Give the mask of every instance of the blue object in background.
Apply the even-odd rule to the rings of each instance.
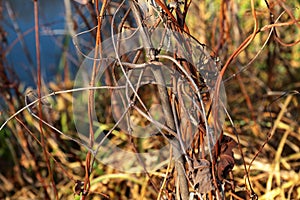
[[[25,88],[29,86],[36,87],[36,51],[34,25],[34,6],[32,0],[4,0],[3,5],[3,17],[1,21],[1,26],[6,33],[7,39],[6,57],[7,65],[12,68]],[[45,82],[53,81],[58,74],[63,76],[62,59],[63,48],[74,58],[72,61],[68,60],[67,61],[70,68],[70,72],[75,71],[78,60],[75,48],[71,41],[71,37],[66,30],[65,24],[65,8],[64,1],[60,0],[55,0],[47,1],[43,0],[39,2],[39,14],[40,36],[41,61],[42,77]],[[20,40],[20,34],[23,39],[23,41]]]

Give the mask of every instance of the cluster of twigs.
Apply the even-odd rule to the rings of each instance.
[[[214,59],[214,54],[210,55],[205,45],[198,42],[189,34],[185,19],[190,3],[185,1],[183,11],[180,10],[180,2],[175,2],[175,5],[166,5],[159,1],[148,4],[144,2],[127,2],[123,1],[117,8],[110,22],[111,43],[113,47],[113,56],[103,49],[108,46],[100,36],[100,30],[105,30],[100,19],[98,23],[96,44],[93,57],[87,55],[87,59],[93,59],[93,66],[89,84],[92,88],[95,84],[97,72],[105,70],[105,77],[104,81],[109,87],[118,86],[118,78],[124,76],[126,95],[117,94],[121,105],[113,103],[111,109],[119,118],[114,126],[105,134],[94,152],[88,151],[86,162],[86,175],[83,187],[83,195],[88,194],[89,188],[89,175],[92,171],[91,167],[91,155],[95,157],[101,149],[101,143],[110,136],[116,127],[125,120],[126,126],[125,130],[129,136],[132,147],[139,158],[140,164],[145,167],[143,171],[150,178],[151,186],[156,190],[164,193],[165,198],[175,197],[185,199],[191,198],[195,195],[201,198],[208,196],[221,199],[225,191],[221,186],[221,182],[233,168],[234,162],[232,155],[232,148],[236,145],[231,139],[221,135],[221,125],[218,119],[220,112],[215,110],[213,103],[220,104],[219,110],[225,109],[223,101],[219,102],[217,93],[210,94],[212,87],[215,91],[214,79],[217,75],[218,70]],[[163,187],[159,187],[151,181],[151,177],[145,166],[145,161],[139,157],[139,153],[133,141],[134,129],[130,117],[132,112],[136,112],[155,126],[159,132],[169,143],[175,160],[175,175],[176,190],[167,192]],[[157,86],[157,92],[152,98],[158,96],[166,124],[155,121],[139,93],[139,89],[143,84],[144,76],[151,76],[155,78],[151,82]],[[94,120],[92,115],[94,106],[94,89],[88,93],[89,144],[92,148],[95,144]],[[119,14],[120,9],[128,10],[118,24],[116,20]],[[139,79],[136,83],[132,81],[134,70],[139,70]],[[104,1],[99,15],[104,16],[104,11],[108,11],[109,9]],[[167,87],[166,76],[170,75],[170,82]],[[213,128],[209,125],[208,118],[212,118]],[[166,75],[164,66],[172,72]],[[126,50],[126,45],[132,45],[130,51]],[[172,15],[171,10],[176,11],[176,18]],[[118,101],[115,96],[111,96],[112,101]],[[158,34],[159,41],[155,41],[155,34]],[[191,105],[187,106],[189,98]],[[123,26],[127,22],[129,27]],[[107,59],[114,60],[108,63]],[[159,28],[163,30],[156,33]],[[128,42],[133,37],[137,38]],[[167,171],[165,176],[167,177],[169,172]],[[141,43],[135,41],[140,39]],[[214,116],[210,111],[215,112]],[[191,43],[196,43],[196,47]],[[221,89],[221,84],[217,85]],[[146,5],[144,9],[142,4]],[[138,37],[134,36],[139,33]]]
[[[83,61],[73,85],[73,89],[51,84],[52,93],[43,96],[40,58],[38,1],[34,0],[37,71],[37,91],[27,92],[24,96],[20,93],[17,83],[11,86],[17,95],[23,96],[24,101],[13,102],[11,92],[8,86],[11,82],[8,78],[4,63],[1,63],[2,94],[8,104],[11,115],[1,126],[4,136],[13,133],[18,142],[8,141],[8,148],[21,145],[21,159],[15,162],[14,172],[21,177],[14,180],[24,192],[26,185],[39,181],[34,187],[27,190],[27,198],[59,199],[69,197],[84,199],[90,198],[169,199],[255,199],[259,196],[265,198],[286,197],[287,192],[290,199],[298,195],[293,189],[299,187],[299,179],[295,178],[285,184],[280,183],[283,175],[291,176],[297,172],[299,155],[295,153],[299,147],[289,137],[299,140],[299,126],[288,108],[294,98],[294,104],[299,103],[297,90],[279,93],[279,98],[271,99],[264,108],[254,105],[250,90],[245,86],[245,81],[262,83],[250,76],[241,79],[241,73],[246,71],[259,58],[266,47],[270,47],[268,56],[276,57],[270,46],[274,44],[289,47],[295,46],[299,41],[286,44],[276,29],[287,26],[299,26],[299,21],[294,15],[292,10],[282,1],[265,2],[266,10],[269,16],[269,24],[260,27],[255,0],[250,1],[250,11],[253,22],[253,31],[244,40],[238,41],[238,45],[230,38],[236,6],[234,2],[222,0],[218,28],[206,42],[211,48],[196,40],[187,22],[187,15],[193,7],[193,1],[177,1],[166,3],[160,0],[146,1],[127,1],[117,2],[107,1],[83,2],[95,18],[94,25],[89,24],[85,16],[81,15],[89,30],[73,35],[73,41]],[[250,121],[242,118],[248,126],[238,128],[226,108],[226,100],[223,82],[229,85],[235,76],[239,87],[230,86],[228,101],[235,103],[234,95],[245,101]],[[260,173],[260,165],[268,163],[259,157],[272,151],[278,143],[274,161],[270,166],[273,170]],[[87,54],[82,37],[86,33],[96,40],[91,52]],[[249,49],[261,33],[268,33],[261,38],[265,41],[254,55]],[[0,189],[9,197],[13,192],[12,183],[4,177],[0,179],[7,184]],[[151,154],[153,149],[159,151],[167,147],[167,154],[155,155]],[[281,165],[287,169],[292,169],[293,173],[279,174]],[[250,130],[254,133],[255,145],[247,144],[251,135]],[[287,155],[280,160],[285,144],[289,145]],[[285,97],[285,101],[280,108],[272,106]],[[269,86],[263,85],[269,95],[275,94]],[[73,2],[78,14],[82,14],[80,6]],[[223,130],[225,115],[229,122],[227,128]],[[278,22],[286,14],[290,21]],[[237,69],[230,69],[233,62],[241,67]],[[128,154],[136,156],[134,160],[126,160]],[[274,134],[286,130],[281,138]],[[129,152],[121,155],[113,149]],[[55,109],[47,107],[55,102],[57,102]],[[261,109],[264,116],[260,118],[257,110]],[[21,193],[15,193],[14,198],[22,197]],[[230,113],[238,113],[243,111],[233,109]],[[17,104],[22,108],[17,110],[13,104]],[[272,59],[268,57],[268,64],[272,65]],[[270,122],[272,126],[266,125],[260,122]],[[71,115],[71,103],[75,112]],[[267,178],[265,182],[261,181],[260,177]],[[240,94],[233,93],[240,88]],[[199,10],[203,4],[199,1]],[[225,52],[233,48],[232,53]],[[269,76],[274,73],[271,68]],[[234,74],[225,73],[232,70]],[[43,154],[36,154],[41,150]],[[273,83],[270,77],[269,84]],[[69,120],[74,122],[68,125]],[[237,26],[235,30],[241,31]],[[276,143],[275,138],[281,142]]]

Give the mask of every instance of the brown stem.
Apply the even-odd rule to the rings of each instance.
[[[38,107],[38,114],[40,119],[42,119],[43,118],[42,113],[41,91],[41,61],[40,48],[39,29],[39,23],[38,16],[39,12],[38,7],[38,0],[34,0],[34,13],[35,31],[36,51],[37,71],[37,85],[39,102]],[[53,177],[52,169],[51,168],[48,154],[47,153],[47,146],[45,142],[45,135],[43,129],[42,122],[43,121],[39,120],[39,125],[41,141],[43,149],[43,154],[44,154],[49,175],[55,196],[56,199],[58,199],[58,194],[56,186]]]
[[[166,121],[167,126],[173,130],[175,130],[175,124],[170,104],[168,92],[165,86],[165,81],[163,75],[159,66],[154,66],[153,64],[152,71],[154,76],[158,84],[157,87],[158,87],[158,91],[161,101],[163,111]],[[175,157],[175,167],[178,175],[179,185],[179,189],[181,197],[183,200],[187,200],[189,196],[188,183],[185,172],[184,165],[184,160],[182,154],[183,154],[179,141],[175,138],[170,140],[170,142],[172,146],[173,154],[174,159]]]

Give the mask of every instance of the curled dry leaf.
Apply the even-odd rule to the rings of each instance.
[[[197,189],[199,193],[207,193],[214,189],[214,187],[212,183],[212,179],[210,167],[210,162],[207,160],[203,159],[197,160],[194,157],[193,165],[192,176],[194,187],[194,189]]]
[[[217,162],[217,169],[218,179],[222,181],[228,174],[233,168],[235,163],[232,150],[237,146],[237,143],[231,138],[227,136],[223,136],[219,145],[220,152],[219,153],[219,158]]]

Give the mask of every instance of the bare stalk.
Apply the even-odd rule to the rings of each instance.
[[[42,112],[41,92],[41,61],[40,48],[39,29],[39,17],[38,0],[34,0],[34,13],[35,31],[35,35],[36,51],[37,71],[37,85],[39,102],[38,109],[38,114],[39,118],[43,119]],[[46,162],[49,175],[55,196],[56,199],[58,199],[58,194],[56,186],[54,181],[53,176],[52,170],[50,164],[49,157],[47,153],[47,146],[45,142],[45,134],[43,130],[43,125],[42,121],[39,121],[39,125],[41,141],[43,150],[43,153],[45,157]],[[47,191],[45,187],[45,192],[47,195]]]

